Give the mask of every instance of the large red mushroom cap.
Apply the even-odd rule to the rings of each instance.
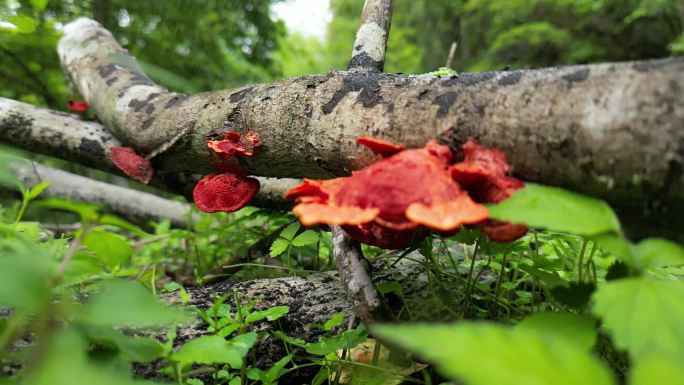
[[[258,191],[260,186],[259,181],[256,179],[228,173],[222,174],[211,174],[207,175],[197,183],[193,191],[193,197],[195,204],[199,210],[209,213],[218,212],[234,212],[247,205]]]
[[[422,148],[400,151],[361,170],[354,172],[351,177],[322,181],[305,180],[303,184],[288,191],[284,197],[296,199],[299,204],[293,210],[304,224],[324,223],[341,225],[353,237],[362,242],[386,248],[402,248],[412,239],[420,240],[427,235],[426,227],[444,231],[454,231],[464,224],[473,224],[488,218],[487,208],[476,203],[452,179],[447,170],[451,157],[451,152],[448,147],[432,141]]]
[[[110,147],[110,156],[115,165],[128,176],[137,181],[143,184],[148,184],[153,175],[153,170],[150,160],[138,155],[132,148],[116,146]]]

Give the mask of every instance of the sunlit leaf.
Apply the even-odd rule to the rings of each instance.
[[[271,244],[269,254],[270,252],[271,257],[276,257],[284,252],[289,246],[289,241],[286,240],[281,238],[278,238]]]
[[[45,181],[36,185],[29,190],[27,196],[29,200],[32,200],[38,197],[44,190],[50,186],[51,182],[49,181]]]
[[[615,384],[609,371],[590,353],[564,338],[555,337],[546,332],[521,328],[515,329],[491,323],[462,322],[454,325],[436,324],[391,325],[379,325],[373,328],[373,333],[382,339],[401,346],[436,365],[437,369],[449,378],[462,381],[468,385],[574,385],[583,384],[602,385]]]
[[[640,359],[634,366],[630,375],[629,385],[653,385],[657,384],[676,385],[684,385],[684,366],[678,361],[672,357],[650,353]]]
[[[293,222],[284,229],[279,235],[281,237],[291,242],[297,232],[299,230],[300,226],[299,222]]]
[[[592,235],[607,232],[620,232],[620,224],[613,210],[603,201],[556,188],[526,182],[525,188],[514,193],[512,197],[498,204],[489,206],[491,218],[518,223],[524,223],[530,226],[551,230],[584,235]]]
[[[158,341],[151,337],[131,336],[125,335],[120,332],[110,327],[94,326],[85,326],[82,329],[91,340],[105,346],[117,349],[126,359],[136,362],[150,362],[165,355],[165,347]]]
[[[633,358],[637,360],[647,352],[653,350],[671,355],[680,362],[684,362],[684,282],[678,281],[660,281],[643,278],[629,278],[609,282],[599,287],[593,296],[594,304],[594,312],[603,319],[602,327],[611,334],[617,347],[628,351]]]
[[[193,339],[181,346],[178,351],[171,354],[170,359],[177,362],[184,363],[212,364],[219,363],[227,364],[234,368],[240,368],[242,364],[242,360],[256,341],[257,337],[256,333],[251,332],[249,333],[241,334],[230,340],[217,336],[204,336]]]
[[[245,323],[253,323],[265,319],[269,321],[274,321],[288,313],[290,307],[286,306],[275,306],[261,311],[256,311],[249,313],[245,319]]]
[[[319,233],[315,231],[311,230],[307,230],[296,236],[292,241],[291,244],[298,247],[317,243],[319,239]]]
[[[83,245],[93,252],[97,257],[101,259],[110,270],[114,270],[129,261],[134,249],[128,244],[127,239],[123,237],[100,228],[96,228],[88,232],[83,240]]]
[[[637,263],[643,268],[647,268],[659,266],[678,265],[684,264],[684,248],[678,244],[664,239],[654,238],[650,238],[643,240],[636,246],[637,254]]]
[[[591,317],[570,313],[561,313],[546,312],[542,313],[537,313],[529,316],[516,325],[516,328],[521,329],[547,333],[559,338],[563,338],[570,344],[574,344],[579,348],[588,351],[594,346],[597,337],[596,328],[596,321]]]
[[[85,323],[104,326],[128,325],[132,326],[145,327],[168,325],[189,320],[189,316],[177,309],[162,305],[152,294],[139,283],[120,280],[111,280],[102,285],[103,290],[92,299],[78,315],[78,319]]]

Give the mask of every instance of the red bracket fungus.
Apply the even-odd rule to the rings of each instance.
[[[128,176],[137,181],[143,184],[148,184],[153,175],[153,169],[149,160],[137,154],[132,148],[116,146],[110,147],[110,156],[115,165]]]
[[[193,191],[193,199],[199,210],[209,213],[216,212],[231,212],[236,211],[248,204],[260,188],[259,181],[253,178],[249,178],[246,170],[238,165],[223,162],[216,167],[225,173],[207,175],[198,182]],[[207,142],[208,147],[222,160],[226,161],[230,160],[236,155],[249,157],[253,155],[255,151],[261,144],[261,139],[258,133],[250,131],[243,137],[238,132],[228,131],[221,140],[211,140]]]
[[[523,187],[523,182],[505,175],[510,171],[504,154],[493,150],[486,150],[473,141],[465,144],[466,161],[451,166],[452,154],[449,148],[434,141],[429,141],[424,148],[403,150],[402,146],[361,136],[357,141],[385,158],[347,177],[328,180],[314,180],[304,179],[304,183],[289,190],[284,197],[288,199],[295,199],[298,204],[293,211],[305,226],[321,223],[342,226],[351,236],[361,242],[384,248],[404,248],[410,239],[420,240],[428,234],[427,229],[434,229],[448,234],[457,231],[461,225],[484,225],[483,229],[494,241],[510,241],[524,235],[521,226],[489,220],[487,208],[480,203],[496,202],[507,197],[516,189]],[[466,182],[463,186],[459,179],[451,176],[459,177]]]
[[[71,111],[80,113],[85,112],[89,109],[89,104],[85,101],[77,101],[69,100],[68,103],[68,107]]]

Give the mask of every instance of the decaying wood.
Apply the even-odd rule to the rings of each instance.
[[[29,161],[12,163],[11,168],[22,182],[28,187],[32,187],[42,182],[50,181],[49,187],[41,193],[41,197],[53,197],[98,204],[102,206],[104,211],[117,215],[134,223],[145,225],[151,221],[159,222],[164,219],[169,219],[172,225],[178,227],[186,227],[199,217],[193,214],[189,204],[162,198],[156,195],[98,181],[61,170],[45,166],[38,163]]]
[[[67,25],[58,49],[65,71],[118,139],[148,154],[161,154],[152,161],[159,172],[213,172],[215,158],[206,147],[206,140],[228,130],[258,132],[265,143],[253,158],[238,161],[255,175],[283,177],[327,177],[344,175],[377,159],[353,141],[359,135],[369,135],[414,147],[436,137],[456,150],[469,137],[506,152],[519,178],[560,186],[606,199],[621,210],[628,220],[638,217],[638,225],[666,228],[684,214],[684,92],[684,58],[572,66],[542,69],[439,76],[384,74],[355,71],[332,72],[228,90],[214,91],[190,96],[171,93],[154,84],[137,70],[134,62],[103,27],[90,19],[80,19]]]

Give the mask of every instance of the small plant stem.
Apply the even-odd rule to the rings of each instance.
[[[379,365],[378,364],[380,354],[382,346],[382,345],[377,339],[374,348],[374,350],[372,360],[372,364],[375,366]]]
[[[16,218],[13,225],[14,229],[18,225],[22,218],[29,203],[28,192],[22,190],[22,202]]]
[[[584,239],[580,250],[578,262],[578,278],[579,282],[583,281],[583,263],[584,256],[588,242],[588,240]]]
[[[505,273],[506,261],[507,256],[505,253],[502,258],[501,269],[497,280],[494,299],[495,299],[495,304],[498,303],[501,290],[502,280],[503,282],[503,277]],[[495,307],[496,310],[494,315],[493,315],[495,320],[498,316],[498,306]]]
[[[479,244],[476,239],[473,251],[471,255],[471,262],[469,272],[467,278],[467,289],[465,299],[464,309],[463,310],[462,317],[465,318],[469,309],[470,304],[471,300],[472,287],[474,286],[472,279],[473,279],[474,268],[478,250]]]

